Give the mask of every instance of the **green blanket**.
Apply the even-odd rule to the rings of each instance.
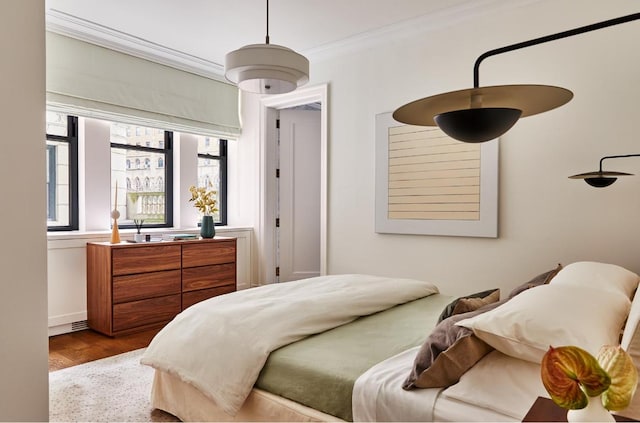
[[[453,297],[435,294],[368,316],[362,317],[350,323],[285,346],[271,353],[256,383],[256,387],[348,421],[352,421],[352,391],[356,379],[369,368],[378,363],[409,348],[422,344],[436,324],[438,317],[446,305],[451,301]]]

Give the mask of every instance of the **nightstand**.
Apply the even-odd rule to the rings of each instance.
[[[560,407],[551,400],[543,397],[538,397],[523,419],[523,422],[567,422],[566,418],[567,410]],[[632,422],[636,420],[614,414],[615,420],[619,422]]]

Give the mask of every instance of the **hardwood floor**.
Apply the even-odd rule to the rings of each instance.
[[[53,371],[99,359],[123,353],[148,346],[151,340],[160,329],[153,329],[139,333],[112,338],[98,333],[91,330],[86,330],[54,336],[49,338],[49,371]]]

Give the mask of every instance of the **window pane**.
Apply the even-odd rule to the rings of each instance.
[[[220,140],[218,138],[201,136],[197,136],[198,142],[198,154],[207,154],[217,156],[220,154],[219,148],[220,144]]]
[[[111,210],[114,208],[115,181],[118,180],[118,211],[120,212],[119,225],[134,225],[133,219],[143,219],[145,225],[166,224],[165,191],[165,171],[164,166],[158,168],[157,164],[166,160],[164,153],[153,153],[144,151],[130,150],[122,148],[111,148],[112,183]],[[127,163],[133,164],[127,167]]]
[[[69,148],[68,143],[47,140],[46,143],[47,147],[46,151],[47,197],[47,216],[48,226],[69,226],[70,193],[69,172]]]
[[[63,136],[67,136],[68,132],[67,125],[67,115],[55,112],[47,111],[46,114],[46,134],[50,135]]]
[[[220,168],[219,161],[201,158],[198,158],[198,186],[207,188],[209,190],[215,190],[217,193],[216,197],[218,212],[215,213],[213,217],[216,222],[220,222]]]
[[[154,130],[150,128],[143,128],[138,126],[112,122],[111,125],[111,142],[125,145],[146,146],[156,148],[164,148],[164,130]]]
[[[115,181],[118,180],[118,210],[120,214],[118,224],[124,226],[134,225],[134,220],[144,220],[144,226],[161,225],[167,225],[171,224],[167,211],[167,197],[165,185],[165,177],[167,170],[167,155],[172,153],[165,149],[165,131],[157,129],[111,122],[111,144],[112,194],[111,203],[114,208]],[[156,150],[157,152],[145,150],[149,148]],[[118,147],[113,144],[123,146]]]

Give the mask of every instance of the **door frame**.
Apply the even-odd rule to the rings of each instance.
[[[275,179],[276,165],[276,138],[275,117],[278,110],[317,102],[321,102],[320,168],[320,275],[327,275],[327,201],[328,161],[328,84],[321,84],[316,86],[301,88],[289,93],[262,97],[260,101],[260,133],[259,137],[260,155],[259,219],[258,238],[259,253],[258,262],[258,283],[261,285],[275,282],[276,252],[275,220],[276,216],[276,183]]]

